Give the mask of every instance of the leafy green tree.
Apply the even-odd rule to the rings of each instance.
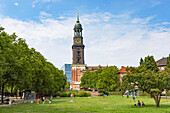
[[[170,72],[169,70],[163,71],[158,71],[158,67],[156,65],[155,67],[155,62],[153,56],[147,56],[146,58],[145,56],[144,64],[141,64],[138,68],[134,68],[135,70],[134,69],[133,73],[128,72],[128,74],[124,76],[123,80],[122,89],[124,90],[129,89],[133,90],[135,87],[136,86],[142,91],[144,91],[151,95],[154,99],[157,107],[159,107],[160,100],[161,98],[161,94],[164,89],[169,89],[170,76]]]
[[[89,88],[90,87],[90,83],[89,83],[91,75],[91,72],[90,71],[86,71],[81,78],[81,82],[80,86],[84,89],[85,88]]]
[[[140,60],[140,65],[144,64],[144,62],[142,58]]]
[[[66,77],[67,76],[63,75],[63,71],[57,68],[51,63],[46,61],[46,60],[43,55],[39,52],[38,52],[33,48],[29,49],[24,39],[20,38],[17,38],[17,37],[14,32],[12,35],[8,35],[5,31],[4,33],[4,28],[0,27],[0,80],[0,84],[2,95],[2,102],[3,104],[3,99],[4,91],[5,87],[11,87],[11,92],[12,94],[14,87],[17,92],[18,89],[21,93],[24,89],[32,89],[36,90],[38,94],[45,95],[50,95],[54,94],[57,90],[60,90],[65,87],[66,83]]]
[[[100,89],[107,91],[114,91],[118,88],[119,82],[119,76],[117,75],[118,71],[118,68],[115,66],[109,66],[111,67],[107,67],[104,69],[103,70],[101,73],[101,75],[100,73],[98,77],[97,88]]]
[[[65,89],[70,89],[70,85],[68,81],[66,85],[65,84]]]
[[[169,56],[167,58],[167,68],[170,68],[170,53]]]
[[[82,79],[81,77],[81,82],[80,86],[83,88],[90,88],[88,87],[92,88],[97,89],[95,88],[102,90],[113,91],[117,89],[118,87],[119,82],[119,78],[117,74],[118,70],[119,69],[115,66],[112,66],[108,67],[104,69],[100,69],[98,70],[93,72],[87,71],[84,73]]]
[[[0,27],[0,66],[1,74],[0,72],[1,80],[1,86],[2,98],[1,99],[3,104],[3,98],[5,85],[6,85],[15,80],[16,79],[14,66],[16,61],[15,62],[16,57],[13,53],[13,51],[15,48],[14,44],[13,44],[15,41],[17,37],[15,34],[9,35],[5,32],[4,31],[3,32],[4,28]]]

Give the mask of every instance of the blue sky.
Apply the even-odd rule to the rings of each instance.
[[[87,0],[18,0],[0,0],[0,23],[6,30],[10,34],[14,32],[20,37],[24,38],[31,47],[33,47],[42,53],[47,60],[53,63],[56,67],[60,68],[64,63],[72,63],[72,52],[71,48],[73,35],[73,27],[76,20],[76,13],[79,9],[80,16],[80,20],[83,26],[83,33],[85,48],[85,63],[88,65],[107,65],[107,60],[110,65],[115,65],[119,67],[124,66],[138,66],[139,59],[148,55],[154,55],[155,59],[157,60],[170,54],[169,47],[170,49],[170,14],[169,16],[170,8],[170,0]]]

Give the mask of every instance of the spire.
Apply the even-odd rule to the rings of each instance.
[[[77,23],[79,23],[79,11],[77,9]]]

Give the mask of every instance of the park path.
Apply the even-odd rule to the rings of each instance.
[[[17,105],[22,103],[26,103],[27,101],[23,99],[12,99],[15,100],[15,104],[13,105]],[[0,107],[7,107],[12,105],[14,104],[8,105],[10,104],[2,104],[4,105],[0,105]]]

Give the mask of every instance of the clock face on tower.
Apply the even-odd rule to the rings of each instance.
[[[81,43],[81,38],[76,38],[75,41],[75,43]]]

